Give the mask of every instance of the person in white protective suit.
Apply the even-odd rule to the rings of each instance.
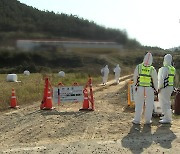
[[[119,66],[119,64],[116,64],[118,65],[114,68],[115,78],[116,83],[119,84],[119,80],[121,69]]]
[[[174,88],[174,79],[176,71],[174,67],[172,65],[172,56],[169,54],[165,55],[164,58],[163,64],[164,66],[159,69],[161,70],[158,74],[158,96],[159,102],[162,108],[162,111],[164,115],[159,122],[163,124],[164,123],[171,123],[172,119],[172,115],[171,104],[170,98]]]
[[[103,85],[106,85],[108,79],[109,69],[107,64],[105,67],[101,69],[102,78],[103,82]]]
[[[144,62],[136,66],[134,73],[133,80],[135,84],[135,92],[134,96],[135,100],[135,115],[133,121],[134,124],[140,124],[142,114],[144,105],[145,105],[145,112],[144,110],[145,115],[144,120],[145,118],[145,124],[150,124],[153,122],[151,121],[154,103],[154,90],[157,91],[157,73],[155,69],[152,65],[153,59],[152,55],[149,51],[145,56],[143,61]]]

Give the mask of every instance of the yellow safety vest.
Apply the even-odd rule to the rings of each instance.
[[[152,87],[152,81],[151,74],[153,73],[151,73],[154,68],[153,66],[144,66],[143,62],[142,64],[139,64],[138,67],[139,76],[138,79],[138,86],[147,87]]]
[[[168,69],[168,77],[164,79],[164,87],[171,86],[175,85],[174,84],[175,70],[176,69],[172,66],[166,66]]]

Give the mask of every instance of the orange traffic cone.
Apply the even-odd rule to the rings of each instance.
[[[53,109],[52,104],[52,100],[50,88],[49,90],[48,88],[48,92],[46,101],[44,105],[44,109]]]
[[[89,108],[89,103],[88,92],[86,88],[83,90],[84,96],[83,107],[79,110],[81,111],[82,110],[86,110],[90,111],[93,110]]]
[[[17,103],[15,92],[14,88],[12,88],[12,94],[10,102],[10,107],[13,108],[18,108]]]

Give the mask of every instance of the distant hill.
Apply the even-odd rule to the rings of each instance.
[[[80,18],[76,16],[72,15],[62,14],[56,14],[53,12],[45,11],[41,11],[35,8],[23,4],[16,0],[0,0],[0,37],[0,41],[2,41],[6,38],[42,38],[40,37],[48,38],[46,37],[53,38],[60,38],[65,37],[85,39],[92,40],[99,40],[114,41],[126,46],[133,47],[140,46],[140,43],[133,39],[129,39],[125,31],[122,31],[118,29],[107,28],[98,25],[92,21],[88,21],[87,19]],[[4,32],[11,33],[8,35],[4,33]]]
[[[180,51],[180,46],[176,47],[174,47],[167,50],[169,50],[174,52],[175,51]]]

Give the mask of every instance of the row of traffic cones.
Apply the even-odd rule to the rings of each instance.
[[[82,111],[80,110],[85,110],[94,111],[94,100],[92,90],[92,84],[91,77],[88,81],[87,85],[86,86],[83,91],[84,96],[83,107],[79,110]],[[53,109],[52,102],[52,96],[51,91],[49,87],[49,83],[48,78],[46,78],[45,83],[44,96],[40,106],[40,109]],[[14,88],[12,88],[12,94],[10,102],[10,108],[18,108],[17,103],[17,101]],[[87,87],[89,86],[90,90],[90,97],[89,99]],[[91,108],[89,108],[89,102],[91,102]],[[79,84],[73,84],[76,86]]]
[[[80,110],[80,111],[85,110],[90,111],[94,111],[94,101],[92,89],[92,80],[90,77],[83,91],[84,97],[83,106]],[[53,109],[52,105],[52,101],[51,92],[49,86],[51,86],[48,78],[45,78],[45,82],[44,93],[43,99],[41,103],[40,108],[41,110],[46,109]],[[88,89],[87,91],[88,86],[90,89],[90,97],[89,99],[88,93]],[[78,86],[79,84],[75,82],[73,85],[74,86]],[[60,86],[64,86],[61,82],[57,85]],[[57,99],[59,99],[58,102],[58,106],[60,103],[60,98]],[[91,107],[90,109],[89,104],[91,101]]]
[[[43,109],[52,109],[53,108],[52,105],[52,101],[51,92],[49,88],[48,91],[48,92],[46,100],[44,103],[42,103],[40,108]],[[17,100],[15,92],[15,90],[16,89],[12,88],[12,95],[10,101],[10,108],[15,108],[16,109],[20,107],[17,105]]]

